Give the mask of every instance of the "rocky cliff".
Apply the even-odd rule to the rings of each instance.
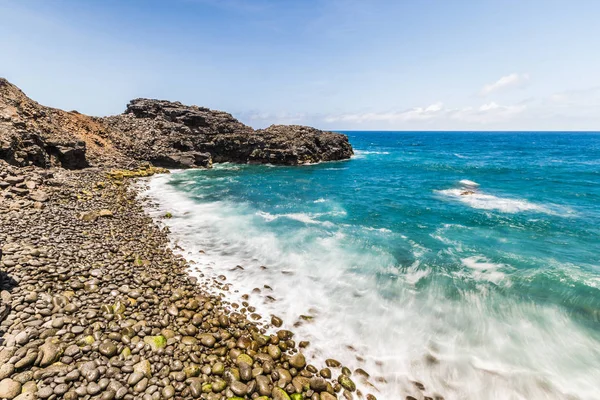
[[[106,128],[102,121],[76,112],[70,112],[43,106],[30,99],[19,88],[0,77],[0,158],[16,166],[36,165],[41,167],[60,166],[70,169],[79,169],[94,164],[120,164],[126,159],[120,151],[114,147],[108,138],[116,134],[107,135]]]
[[[30,99],[14,85],[0,78],[0,158],[14,165],[35,165],[46,167],[57,165],[71,169],[83,168],[91,165],[114,166],[146,161],[158,166],[171,167],[210,167],[213,162],[266,163],[292,165],[347,159],[354,153],[345,135],[297,125],[274,125],[266,129],[256,130],[241,123],[228,113],[197,106],[186,106],[178,102],[147,99],[132,100],[123,114],[102,118],[93,117],[43,106]]]

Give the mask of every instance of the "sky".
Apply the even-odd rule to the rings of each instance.
[[[0,75],[20,87],[28,96],[43,104],[93,115],[109,115],[123,112],[129,100],[139,97],[159,98],[228,111],[245,123],[258,129],[275,123],[300,124],[335,130],[600,130],[600,1],[594,0],[258,0],[82,1],[76,0],[0,0]]]

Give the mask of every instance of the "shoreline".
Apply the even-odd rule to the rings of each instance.
[[[2,339],[0,346],[0,397],[26,399],[129,398],[192,398],[217,399],[233,397],[287,399],[307,398],[324,400],[354,396],[376,399],[372,394],[357,392],[355,383],[366,378],[345,368],[331,358],[321,369],[306,364],[291,331],[258,325],[251,305],[246,303],[230,308],[227,297],[208,294],[209,290],[187,274],[192,265],[170,250],[168,229],[160,228],[145,211],[137,189],[129,179],[107,179],[107,169],[89,169],[80,171],[48,170],[12,167],[2,162],[0,172],[6,176],[32,175],[17,184],[36,181],[35,192],[45,191],[47,198],[37,201],[4,199],[0,205],[3,285],[2,304],[10,304],[10,310],[1,323]],[[271,321],[280,326],[282,321],[275,318]],[[276,333],[267,337],[267,328]]]

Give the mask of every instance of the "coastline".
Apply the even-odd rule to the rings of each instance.
[[[230,303],[227,296],[216,296],[189,275],[190,264],[170,249],[168,229],[160,228],[145,211],[131,179],[107,178],[107,169],[89,169],[78,171],[15,168],[2,163],[3,176],[32,175],[18,183],[37,182],[35,191],[47,193],[46,199],[3,201],[0,236],[2,244],[3,304],[10,304],[10,310],[0,325],[2,332],[0,382],[0,397],[24,399],[53,398],[193,398],[215,399],[236,397],[286,399],[327,399],[358,396],[374,399],[373,394],[357,392],[355,381],[366,380],[366,375],[344,368],[331,358],[327,360],[328,367],[318,368],[307,363],[292,332],[277,328],[282,322],[274,317],[269,325],[261,326],[256,321],[267,317],[255,315],[249,303]],[[217,280],[213,285],[225,285]]]

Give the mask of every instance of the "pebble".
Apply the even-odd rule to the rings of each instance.
[[[0,381],[0,398],[12,399],[21,393],[21,383],[20,383],[9,378],[6,378]]]

